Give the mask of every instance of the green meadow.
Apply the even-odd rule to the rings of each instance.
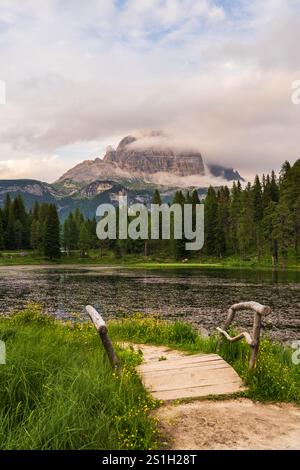
[[[266,338],[262,339],[257,366],[254,372],[248,373],[249,347],[244,343],[228,344],[217,336],[202,338],[192,326],[181,322],[168,322],[155,317],[144,317],[138,314],[119,320],[112,320],[108,323],[109,333],[114,343],[122,364],[122,371],[119,376],[111,367],[92,324],[78,320],[74,322],[63,322],[43,314],[40,307],[32,305],[12,316],[0,319],[0,339],[5,342],[7,351],[7,364],[0,366],[0,449],[148,449],[161,448],[161,439],[158,422],[150,412],[161,404],[152,399],[144,389],[135,369],[142,359],[141,355],[130,348],[122,349],[117,343],[124,341],[165,345],[192,353],[201,352],[217,352],[236,369],[248,386],[248,390],[242,394],[255,400],[293,402],[300,405],[300,368],[291,362],[292,350]]]

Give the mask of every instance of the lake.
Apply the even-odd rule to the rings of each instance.
[[[0,314],[7,314],[23,307],[30,301],[40,303],[47,312],[60,318],[72,318],[73,312],[78,312],[85,318],[84,306],[89,304],[102,309],[105,318],[118,317],[136,312],[143,312],[147,314],[158,314],[163,318],[184,320],[212,332],[216,326],[222,325],[228,308],[235,302],[254,300],[270,306],[274,312],[264,321],[264,330],[270,337],[285,341],[300,339],[300,271],[281,271],[242,269],[218,269],[214,268],[192,269],[160,269],[153,270],[95,267],[57,267],[50,268],[27,266],[18,267],[0,267]],[[241,312],[237,314],[238,324],[250,330],[253,318],[251,313]]]

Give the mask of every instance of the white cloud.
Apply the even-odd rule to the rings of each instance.
[[[8,103],[0,108],[0,178],[17,177],[34,177],[50,181],[57,178],[63,170],[84,158],[92,158],[97,144],[101,153],[106,143],[116,144],[119,137],[141,128],[160,128],[174,135],[176,140],[198,148],[206,160],[233,166],[246,176],[278,167],[286,159],[294,160],[298,157],[300,108],[291,104],[291,83],[300,77],[299,57],[296,45],[300,42],[300,9],[293,0],[237,1],[232,9],[225,9],[220,2],[212,0],[129,0],[118,7],[112,0],[67,1],[41,0],[0,0],[1,79],[6,81]],[[69,153],[74,148],[74,159]]]
[[[66,171],[66,167],[56,155],[40,158],[33,157],[18,159],[0,160],[0,171],[1,179],[39,179],[43,181],[53,181],[57,176],[57,174],[61,174]]]

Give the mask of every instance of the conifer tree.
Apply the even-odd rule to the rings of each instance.
[[[181,229],[182,237],[181,239],[175,239],[174,236],[174,217],[172,217],[172,236],[173,254],[176,260],[180,260],[184,257],[186,253],[185,246],[186,241],[184,235],[184,210],[185,198],[182,192],[183,191],[177,191],[173,200],[173,204],[177,204],[181,205],[182,211],[182,225]]]
[[[205,243],[206,253],[210,256],[217,254],[217,241],[218,219],[218,207],[217,196],[214,188],[211,185],[208,189],[207,195],[205,201]]]
[[[242,190],[240,182],[238,180],[238,184],[233,183],[233,187],[231,193],[231,197],[229,211],[230,224],[229,235],[229,254],[233,253],[237,255],[239,252],[239,242],[238,237],[239,225],[239,221],[241,216],[242,204]]]
[[[155,189],[152,200],[152,204],[157,204],[161,205],[162,203],[161,197],[160,193],[158,189]]]
[[[56,207],[54,204],[50,204],[48,210],[48,214],[46,220],[45,226],[44,245],[44,253],[45,257],[51,260],[59,258],[61,254],[60,249],[60,227],[59,220]]]
[[[90,243],[89,234],[87,227],[85,223],[82,223],[80,228],[79,243],[80,256],[83,257],[84,257],[86,252],[87,252],[90,247]]]
[[[262,187],[258,175],[256,175],[252,191],[253,199],[253,217],[255,237],[256,251],[258,259],[262,258],[261,257],[262,251],[262,230],[263,208],[263,202]]]
[[[0,250],[3,250],[5,246],[4,245],[4,235],[3,218],[3,213],[0,207]]]

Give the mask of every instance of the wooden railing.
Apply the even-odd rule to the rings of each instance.
[[[222,329],[218,327],[217,329],[225,338],[231,342],[235,342],[240,340],[244,338],[251,348],[249,364],[249,368],[250,370],[254,368],[256,364],[259,348],[261,328],[262,316],[267,315],[271,313],[271,308],[267,306],[262,305],[259,303],[251,301],[247,302],[244,302],[232,305],[229,309],[227,319]],[[241,310],[249,310],[254,311],[254,321],[253,325],[252,336],[247,332],[243,332],[238,335],[234,337],[230,336],[227,331],[235,317],[236,312]]]
[[[98,333],[105,349],[109,359],[113,367],[120,371],[120,363],[118,358],[116,354],[111,341],[108,335],[108,331],[105,322],[102,317],[97,311],[97,310],[90,305],[86,306],[86,310]]]

